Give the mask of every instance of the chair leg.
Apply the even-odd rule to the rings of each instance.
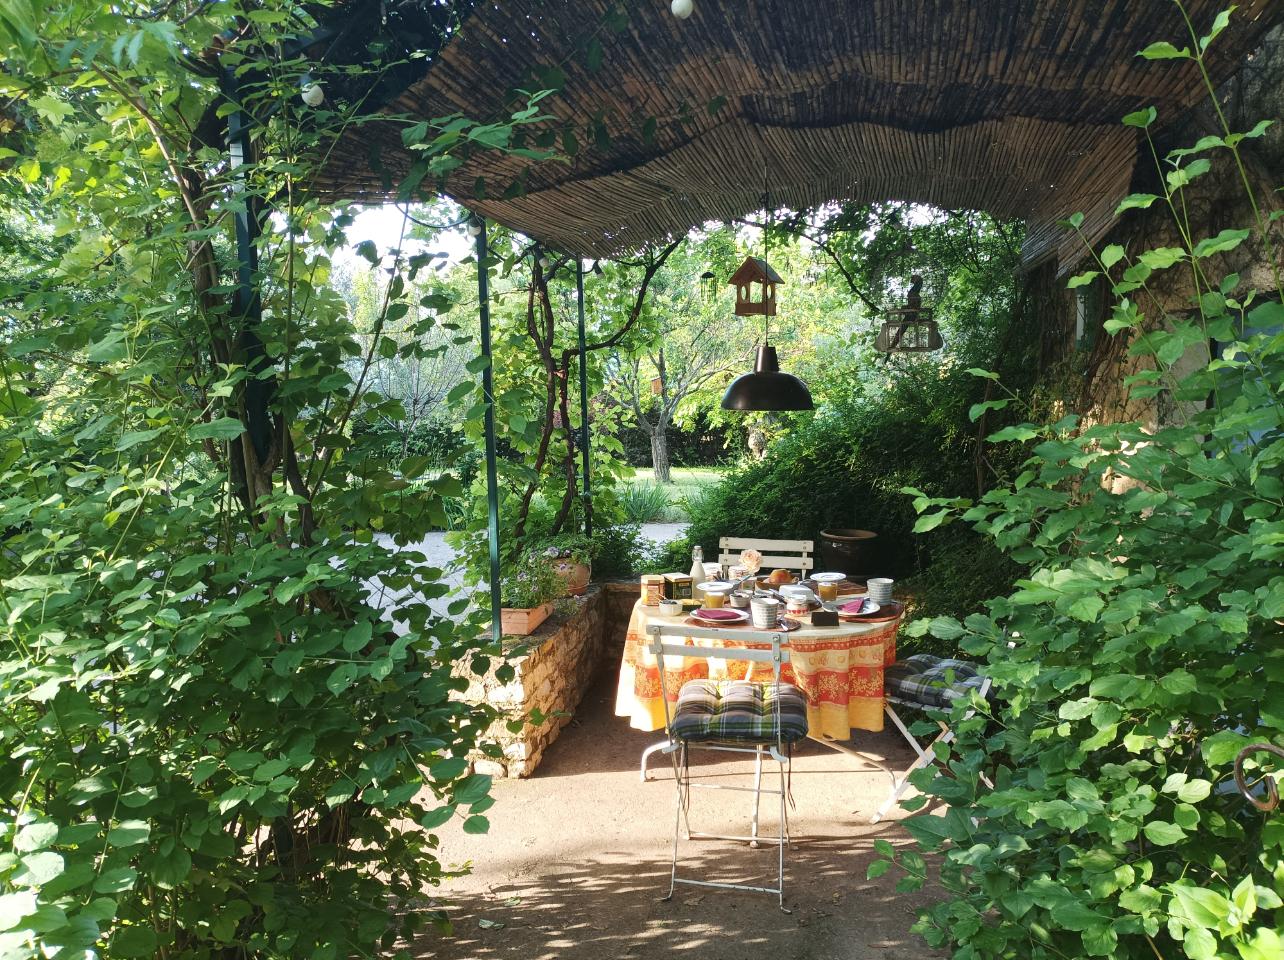
[[[885,712],[918,755],[910,767],[899,776],[893,778],[893,788],[889,796],[871,819],[870,823],[878,823],[898,801],[909,785],[909,776],[921,767],[925,768],[936,762],[936,756],[932,749],[939,742],[949,743],[953,738],[953,733],[947,725],[938,722],[943,732],[924,748],[910,732],[899,716],[889,703],[885,703]]]
[[[759,832],[759,812],[761,791],[763,758],[762,747],[756,747],[755,765],[753,811],[751,825],[751,840],[750,845],[753,849],[758,847],[757,839]]]
[[[676,870],[678,855],[679,832],[681,827],[684,810],[683,795],[683,776],[679,764],[678,753],[676,750],[672,755],[675,789],[675,817],[672,848],[670,889],[667,895],[661,898],[662,902],[670,901],[674,895],[676,884]],[[686,748],[684,744],[681,751],[685,759]]]
[[[671,740],[667,739],[647,747],[641,754],[640,778],[643,783],[648,781],[647,768],[649,759],[652,754],[669,748],[673,745]]]
[[[793,911],[783,905],[783,866],[784,850],[788,837],[788,829],[786,805],[786,780],[785,765],[778,761],[779,774],[780,800],[779,808],[780,812],[780,841],[777,845],[778,849],[778,906],[781,911],[790,915]]]

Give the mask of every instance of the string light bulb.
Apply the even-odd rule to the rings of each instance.
[[[310,74],[305,74],[301,80],[301,99],[309,107],[319,107],[325,100],[325,92],[321,84],[313,79]]]
[[[671,11],[673,15],[679,19],[684,20],[688,19],[692,14],[694,10],[694,5],[693,0],[672,0],[671,5]]]

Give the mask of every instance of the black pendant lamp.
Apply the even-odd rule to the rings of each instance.
[[[766,251],[768,231],[764,231],[764,258],[760,261],[749,257],[731,280],[737,287],[737,315],[763,314],[764,319],[764,337],[762,345],[758,346],[753,371],[739,376],[729,385],[721,403],[722,409],[746,411],[790,411],[815,409],[809,389],[801,379],[780,370],[776,349],[769,344],[769,319],[776,311],[775,284],[781,280],[768,265]],[[763,291],[763,301],[753,301],[751,295],[754,281],[760,283]],[[770,209],[769,196],[765,205]]]
[[[738,376],[729,386],[721,403],[722,409],[748,411],[762,411],[813,410],[814,406],[809,390],[803,381],[792,375],[780,371],[775,347],[765,343],[757,348],[755,366],[753,372]]]

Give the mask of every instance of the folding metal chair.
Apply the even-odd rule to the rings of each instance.
[[[779,540],[748,538],[721,537],[719,544],[720,551],[719,563],[723,565],[735,565],[739,560],[740,552],[746,549],[755,549],[763,555],[761,570],[765,573],[775,568],[783,568],[797,571],[800,576],[804,576],[814,568],[814,540]]]
[[[789,842],[787,812],[787,773],[792,745],[808,735],[805,695],[797,687],[780,681],[782,667],[790,658],[783,646],[783,632],[744,630],[729,631],[681,625],[648,625],[651,652],[656,656],[663,689],[666,656],[687,657],[696,656],[729,661],[749,661],[747,677],[756,663],[772,663],[771,683],[742,680],[692,680],[682,686],[675,709],[670,709],[668,697],[663,697],[669,743],[663,750],[671,756],[676,787],[676,804],[670,890],[663,900],[671,900],[677,883],[776,894],[781,911],[790,912],[783,905],[783,847]],[[700,838],[745,841],[755,848],[761,841],[778,846],[778,881],[775,887],[719,882],[682,877],[677,874],[679,835],[685,824],[686,839]],[[696,789],[741,791],[754,793],[750,832],[748,836],[699,833],[691,831],[689,815],[690,791]],[[689,773],[689,752],[693,748],[755,755],[754,787],[693,783]],[[764,837],[759,834],[759,805],[763,792],[779,796],[780,836]],[[665,643],[665,637],[700,639],[762,645],[770,644],[770,649],[692,645],[685,642]],[[779,764],[779,790],[762,788],[764,751]]]
[[[898,802],[908,785],[911,774],[936,762],[936,744],[950,744],[956,734],[938,713],[950,710],[955,700],[968,696],[974,691],[983,699],[989,694],[992,678],[980,674],[975,664],[960,660],[938,657],[928,654],[917,654],[898,662],[886,670],[884,676],[885,712],[917,754],[916,759],[901,775],[893,775],[892,789],[887,799],[870,820],[875,824]],[[941,731],[925,746],[921,745],[895,710],[894,705],[927,712],[934,717]],[[970,718],[976,711],[969,708],[963,719]]]

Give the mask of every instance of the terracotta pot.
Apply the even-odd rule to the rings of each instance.
[[[589,565],[561,559],[553,561],[555,573],[562,579],[564,586],[564,596],[578,596],[584,593],[591,579],[591,569]]]
[[[532,633],[551,615],[553,608],[552,603],[546,603],[537,607],[531,608],[501,608],[501,630],[504,635],[517,636],[525,636]]]
[[[821,561],[825,570],[846,573],[850,579],[863,579],[871,574],[877,567],[876,546],[877,534],[871,531],[858,529],[835,529],[821,531]]]

